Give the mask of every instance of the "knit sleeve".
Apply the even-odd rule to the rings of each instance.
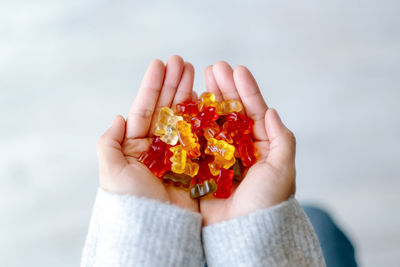
[[[245,216],[216,224],[203,228],[203,244],[207,263],[210,267],[215,266],[307,266],[325,266],[325,264],[319,243],[313,230],[312,226],[298,202],[292,198],[273,207],[255,212]]]
[[[201,215],[175,206],[144,198],[139,198],[134,196],[113,194],[99,189],[96,199],[81,262],[81,267],[105,266],[204,266],[204,259],[201,241]]]

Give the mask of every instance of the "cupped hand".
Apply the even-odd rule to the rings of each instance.
[[[126,121],[122,116],[115,117],[110,127],[101,137],[98,142],[99,172],[100,185],[104,190],[121,194],[129,194],[141,197],[145,197],[163,202],[167,202],[192,211],[199,211],[198,201],[191,199],[188,192],[176,187],[163,184],[161,180],[152,174],[145,165],[137,161],[141,153],[148,150],[159,109],[164,106],[173,107],[177,104],[192,98],[193,90],[194,70],[191,64],[182,60],[180,56],[172,56],[165,65],[159,60],[154,60],[150,65],[143,79],[138,93],[131,107]]]
[[[267,107],[256,82],[249,70],[241,65],[233,70],[226,62],[220,62],[206,68],[204,74],[207,90],[215,94],[217,100],[236,99],[242,102],[246,115],[254,120],[254,135],[258,158],[257,162],[249,168],[242,182],[234,187],[232,195],[226,199],[217,199],[212,196],[207,196],[200,200],[200,209],[204,225],[208,225],[235,218],[248,214],[252,212],[270,207],[286,200],[295,193],[295,139],[293,133],[285,127],[276,111]]]

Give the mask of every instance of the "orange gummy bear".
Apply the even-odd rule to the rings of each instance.
[[[201,154],[200,149],[200,145],[198,141],[198,138],[196,134],[192,132],[191,128],[191,124],[185,121],[178,121],[177,124],[177,129],[179,141],[183,148],[187,153],[188,158],[196,158],[200,156]]]
[[[207,127],[203,129],[204,135],[204,136],[208,141],[211,138],[215,138],[216,135],[220,132],[220,128],[216,122],[214,121],[212,121]]]

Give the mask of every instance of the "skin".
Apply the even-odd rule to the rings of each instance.
[[[236,99],[242,102],[245,114],[255,121],[253,132],[258,156],[257,162],[249,168],[245,177],[239,185],[234,185],[233,193],[226,199],[217,199],[211,196],[206,196],[200,200],[200,210],[203,216],[203,222],[205,226],[246,215],[257,210],[268,208],[286,200],[295,193],[295,138],[292,132],[288,130],[282,122],[276,110],[267,107],[258,86],[250,71],[245,66],[237,66],[234,71],[227,62],[219,62],[206,68],[204,74],[207,90],[215,94],[217,101],[229,99]]]
[[[170,185],[165,185],[142,164],[137,161],[140,154],[148,149],[153,135],[155,121],[160,107],[167,106],[174,108],[176,104],[189,99],[197,99],[197,95],[192,91],[194,75],[194,70],[191,64],[183,61],[181,57],[174,55],[168,61],[166,65],[159,60],[154,60],[149,66],[143,79],[138,93],[132,105],[126,120],[120,115],[116,116],[108,129],[100,138],[98,142],[99,174],[100,185],[104,190],[120,194],[129,194],[170,203],[182,208],[195,212],[200,212],[205,226],[245,215],[255,211],[273,206],[286,200],[295,193],[295,139],[293,133],[284,126],[276,110],[267,107],[256,82],[249,70],[241,65],[234,70],[225,62],[219,62],[206,68],[204,74],[207,90],[215,94],[218,101],[226,99],[237,99],[241,101],[244,107],[244,113],[255,121],[254,130],[255,143],[258,154],[258,161],[248,171],[244,179],[239,185],[235,185],[231,196],[226,199],[216,199],[211,196],[207,196],[199,201],[191,199],[188,192]]]

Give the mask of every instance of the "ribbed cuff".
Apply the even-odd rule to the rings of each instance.
[[[318,241],[311,225],[298,202],[292,198],[273,207],[255,212],[242,217],[203,228],[203,243],[207,264],[210,266],[325,266],[324,261]]]
[[[204,259],[201,241],[201,215],[175,206],[144,198],[138,198],[134,196],[113,194],[99,189],[94,207],[86,243],[83,254],[81,266],[199,266],[203,264]]]

